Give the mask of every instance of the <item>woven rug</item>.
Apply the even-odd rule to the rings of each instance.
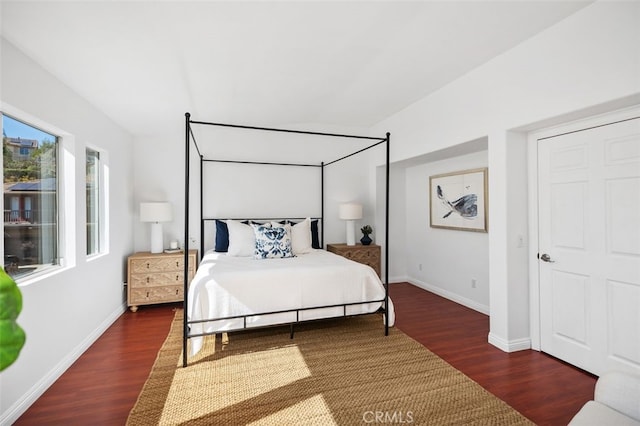
[[[128,425],[332,425],[383,424],[482,425],[528,425],[532,423],[508,405],[394,327],[385,338],[380,316],[373,315],[315,322],[297,326],[294,340],[289,339],[289,327],[281,327],[232,333],[227,341],[209,335],[202,351],[195,357],[190,358],[188,367],[182,369],[182,311],[178,311],[148,379],[127,421]]]

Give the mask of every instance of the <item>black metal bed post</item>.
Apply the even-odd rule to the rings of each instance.
[[[389,198],[390,166],[390,134],[388,131],[386,134],[386,180],[385,209],[385,284],[384,282],[385,290],[385,335],[388,335],[389,331],[389,207],[390,203]]]
[[[188,328],[187,311],[188,313],[188,290],[189,246],[189,183],[190,161],[190,112],[185,113],[185,192],[184,243],[184,264],[183,281],[184,285],[183,292],[183,361],[183,367],[187,367],[187,360],[188,356],[187,352]]]
[[[320,247],[322,249],[324,249],[324,229],[325,225],[324,220],[324,162],[321,162],[321,215],[320,224],[321,228]]]
[[[205,241],[204,243],[205,227],[204,215],[203,198],[203,179],[204,161],[204,157],[201,153],[200,158],[200,217],[200,257],[204,256],[204,249]]]

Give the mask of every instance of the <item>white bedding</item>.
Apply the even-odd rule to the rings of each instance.
[[[232,257],[223,253],[209,252],[204,256],[190,285],[188,299],[188,317],[189,321],[313,307],[384,299],[385,292],[384,287],[378,276],[372,268],[323,250],[316,250],[293,258],[257,260],[251,257]],[[243,328],[243,318],[212,321],[190,325],[191,335]],[[254,315],[247,318],[247,327],[251,327],[296,322],[296,312],[263,315]],[[342,316],[344,312],[342,307],[334,307],[299,312],[299,321]],[[346,307],[347,315],[374,312],[384,303],[377,302]],[[192,337],[190,355],[196,354],[202,347],[202,337]],[[392,303],[389,298],[389,326],[393,326],[395,317]]]

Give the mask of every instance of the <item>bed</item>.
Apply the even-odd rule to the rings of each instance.
[[[394,322],[394,309],[388,293],[388,252],[384,249],[384,275],[382,280],[372,268],[323,250],[324,242],[325,171],[329,166],[383,144],[386,146],[385,229],[382,245],[388,248],[389,174],[389,132],[384,138],[235,125],[191,120],[190,113],[185,113],[185,217],[184,250],[186,259],[192,234],[191,222],[192,162],[192,145],[199,158],[199,204],[200,254],[204,254],[200,262],[194,279],[189,283],[185,272],[184,284],[183,363],[184,368],[188,365],[188,357],[195,354],[201,349],[203,336],[217,333],[284,324],[290,325],[292,338],[295,324],[306,321],[337,317],[380,313],[385,335]],[[316,217],[292,218],[282,220],[225,218],[207,217],[203,209],[207,181],[203,176],[204,165],[215,163],[313,168],[320,171],[319,197],[320,215]],[[372,144],[331,161],[312,163],[298,163],[205,158],[196,141],[192,126],[216,126],[276,133],[280,132],[334,138],[359,139]],[[211,222],[215,224],[215,248],[204,248]]]
[[[394,322],[394,312],[391,300],[385,303],[385,289],[380,279],[372,268],[321,249],[314,249],[310,252],[289,258],[267,259],[255,259],[251,257],[238,257],[211,251],[204,256],[189,289],[188,319],[191,326],[191,338],[190,355],[194,355],[201,349],[202,335],[280,324],[294,324],[304,321],[343,316],[350,316],[377,312],[388,304],[390,327]],[[212,322],[209,318],[218,318]]]

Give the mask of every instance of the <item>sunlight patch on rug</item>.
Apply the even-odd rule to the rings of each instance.
[[[274,348],[261,352],[255,352],[225,356],[225,351],[218,351],[220,358],[213,359],[205,358],[195,362],[184,368],[178,367],[167,396],[166,407],[161,418],[161,424],[177,424],[234,406],[293,384],[311,375],[302,355],[295,345]],[[170,407],[187,406],[190,410],[174,412]],[[212,348],[211,343],[207,342],[207,348]],[[213,341],[211,336],[206,340]]]

